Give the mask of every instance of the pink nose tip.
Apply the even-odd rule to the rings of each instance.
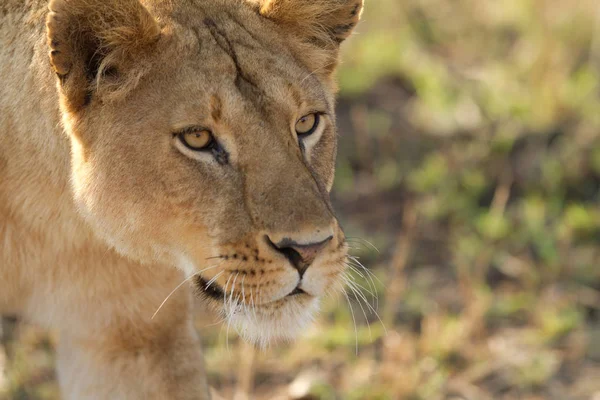
[[[267,236],[267,240],[275,250],[284,255],[298,271],[301,277],[307,269],[313,262],[326,245],[332,240],[333,236],[329,236],[323,240],[318,242],[303,244],[298,243],[292,239],[288,238],[285,238],[276,243],[272,242]]]

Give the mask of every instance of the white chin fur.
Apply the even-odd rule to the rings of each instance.
[[[245,340],[263,348],[267,347],[272,343],[282,341],[292,341],[305,331],[305,328],[312,322],[319,309],[319,299],[314,297],[300,301],[287,301],[279,309],[273,310],[263,310],[262,307],[256,307],[254,313],[251,307],[245,308],[238,306],[234,312],[229,312],[228,322],[233,326],[241,337]]]

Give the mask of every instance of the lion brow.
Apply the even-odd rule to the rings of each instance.
[[[263,108],[260,103],[259,100],[267,94],[244,72],[241,66],[236,52],[231,42],[225,33],[217,25],[211,18],[205,18],[204,23],[218,46],[231,58],[234,64],[236,71],[235,85],[239,91],[254,103],[257,108],[261,109]]]

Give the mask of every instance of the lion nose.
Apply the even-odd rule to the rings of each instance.
[[[290,238],[284,238],[276,242],[274,242],[268,235],[266,238],[270,245],[278,252],[284,255],[298,271],[301,278],[308,267],[309,267],[321,251],[333,237],[333,235],[331,235],[322,240],[310,243],[300,243]]]

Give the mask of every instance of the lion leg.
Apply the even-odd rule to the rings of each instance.
[[[161,303],[184,278],[180,271],[166,267],[137,265],[115,254],[104,251],[90,264],[84,268],[68,264],[40,282],[50,285],[35,292],[41,297],[33,299],[37,313],[31,316],[35,320],[45,319],[48,324],[59,333],[57,362],[58,376],[64,400],[210,400],[204,367],[200,341],[193,325],[192,298],[190,291],[183,286],[171,295],[159,312],[153,315]],[[54,293],[49,299],[43,293]]]
[[[199,340],[190,322],[185,322],[157,336],[143,332],[136,332],[137,327],[131,327],[131,337],[121,337],[123,325],[116,336],[112,333],[102,332],[90,332],[90,337],[77,337],[67,334],[61,336],[58,348],[58,375],[64,399],[69,400],[83,399],[98,400],[140,400],[145,399],[199,400],[210,399],[202,359]]]

